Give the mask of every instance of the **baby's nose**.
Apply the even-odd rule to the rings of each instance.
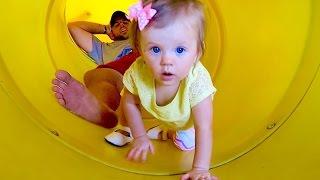
[[[173,64],[173,58],[169,56],[171,55],[164,55],[161,60],[161,65],[168,66],[174,65]]]

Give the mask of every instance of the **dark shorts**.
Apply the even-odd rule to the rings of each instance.
[[[96,68],[109,68],[117,71],[123,75],[125,72],[131,65],[140,55],[138,52],[134,51],[126,55],[119,59],[108,63],[103,65],[100,65]]]

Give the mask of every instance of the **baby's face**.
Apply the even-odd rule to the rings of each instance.
[[[173,23],[162,28],[155,28],[151,27],[146,29],[141,32],[140,46],[142,55],[147,65],[152,72],[156,81],[157,85],[163,85],[167,86],[179,84],[181,80],[185,78],[188,74],[190,69],[198,58],[199,54],[198,49],[198,35],[197,31],[198,27],[194,27],[193,24],[188,23],[186,19],[181,21],[178,20]]]

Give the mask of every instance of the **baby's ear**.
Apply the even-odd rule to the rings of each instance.
[[[205,41],[202,41],[202,49],[203,51],[206,47],[205,48],[206,44],[205,46]]]
[[[196,62],[197,60],[198,62],[201,58],[203,54],[203,51],[200,47],[197,54]]]
[[[200,59],[203,55],[205,48],[205,43],[203,40],[198,48],[198,59]]]

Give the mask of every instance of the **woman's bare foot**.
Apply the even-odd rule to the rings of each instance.
[[[98,100],[84,85],[75,79],[67,72],[62,70],[57,70],[55,80],[54,78],[52,82],[53,86],[52,89],[54,92],[57,100],[60,105],[64,107],[68,110],[77,115],[89,121],[107,128],[111,128],[115,126],[118,122],[117,117],[115,112],[107,106],[100,102]]]

